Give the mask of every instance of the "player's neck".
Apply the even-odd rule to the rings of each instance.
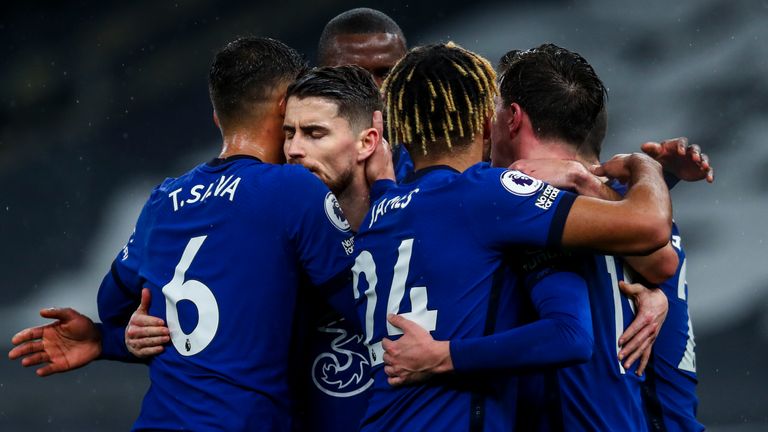
[[[470,167],[482,161],[483,151],[483,139],[481,134],[478,134],[472,144],[457,151],[455,146],[453,151],[434,155],[428,155],[420,157],[418,153],[412,156],[414,164],[414,169],[418,170],[432,166],[441,165],[445,165],[455,169],[460,172],[463,172]]]
[[[342,209],[353,231],[358,230],[370,206],[370,201],[369,188],[363,171],[362,175],[354,175],[352,181],[343,191],[339,191],[337,198]]]
[[[248,126],[234,126],[222,132],[223,140],[222,150],[219,157],[224,158],[237,155],[247,155],[256,157],[265,163],[280,164],[285,162],[282,146],[284,139],[284,134],[282,130],[282,120],[280,117],[266,121],[259,121],[254,123],[259,125],[258,127]]]
[[[587,165],[599,164],[598,158],[586,156],[580,153],[577,148],[573,145],[564,141],[556,139],[551,140],[539,140],[533,145],[527,146],[525,152],[521,155],[521,159],[550,159],[575,160]]]

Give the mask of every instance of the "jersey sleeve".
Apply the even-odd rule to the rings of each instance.
[[[576,196],[568,191],[563,191],[540,180],[533,178],[514,170],[488,169],[478,169],[469,180],[478,184],[473,186],[473,199],[466,203],[460,203],[469,217],[469,225],[481,242],[496,248],[506,248],[513,245],[527,245],[541,247],[559,246],[568,214]]]
[[[295,194],[284,214],[288,216],[287,220],[289,235],[293,242],[300,265],[312,284],[321,288],[333,306],[346,316],[354,316],[354,300],[352,292],[352,277],[351,268],[354,262],[354,238],[350,226],[334,194],[319,180],[302,167],[290,167],[295,168],[291,174],[291,179],[286,181],[289,193]]]
[[[102,353],[100,358],[127,361],[140,361],[130,353],[125,346],[124,331],[132,314],[139,305],[144,281],[139,272],[145,248],[146,236],[148,232],[148,222],[151,217],[150,212],[153,194],[142,210],[138,219],[133,233],[124,247],[118,254],[111,266],[110,270],[103,279],[98,291],[97,300],[98,312],[102,323],[99,327],[102,334]]]
[[[571,272],[556,272],[547,274],[536,281],[530,292],[531,299],[541,319],[529,324],[488,336],[450,341],[450,353],[455,369],[459,372],[471,372],[491,369],[506,370],[529,370],[541,367],[560,367],[588,361],[591,357],[594,341],[589,300],[586,282],[579,274]]]

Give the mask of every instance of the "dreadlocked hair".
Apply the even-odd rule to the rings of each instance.
[[[478,132],[482,132],[486,118],[493,112],[493,99],[498,94],[495,73],[490,63],[484,58],[449,41],[445,44],[430,45],[414,48],[397,63],[383,84],[382,91],[385,96],[385,108],[390,142],[403,143],[412,155],[418,146],[425,157],[429,151],[436,153],[451,151],[457,146],[467,146]]]

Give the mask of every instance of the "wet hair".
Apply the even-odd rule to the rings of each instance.
[[[412,49],[394,68],[383,85],[389,139],[393,142],[403,143],[413,156],[417,150],[425,156],[430,152],[437,153],[452,151],[455,146],[468,146],[477,133],[482,132],[486,120],[493,112],[493,97],[497,94],[494,70],[488,61],[480,56],[449,42],[445,44],[429,45]]]
[[[286,98],[295,97],[300,99],[311,97],[319,97],[330,101],[336,104],[338,108],[337,115],[348,120],[353,127],[361,130],[365,128],[371,127],[373,111],[382,110],[382,103],[379,90],[370,73],[361,67],[352,65],[315,68],[299,78],[288,87]]]
[[[318,60],[320,64],[328,64],[333,38],[340,35],[355,34],[362,34],[385,33],[396,34],[406,45],[406,39],[401,29],[396,22],[384,13],[374,9],[366,8],[355,8],[339,14],[328,22],[322,31],[318,45]]]
[[[217,52],[209,72],[209,92],[212,103],[219,119],[225,123],[238,120],[251,113],[255,105],[268,100],[275,88],[291,82],[306,69],[306,63],[298,52],[279,41],[264,37],[241,37],[227,44]]]
[[[581,146],[580,145],[578,151],[586,156],[592,156],[599,160],[603,141],[606,135],[607,129],[607,107],[604,107],[598,115],[592,129],[587,136]]]
[[[595,128],[595,135],[587,140],[605,108],[607,90],[590,64],[579,54],[552,44],[544,44],[536,48],[524,51],[514,50],[507,53],[501,58],[498,65],[499,75],[499,90],[503,101],[506,106],[517,102],[530,118],[534,132],[538,138],[558,138],[576,146],[580,152],[599,156],[601,141],[605,134],[605,116],[602,134]]]

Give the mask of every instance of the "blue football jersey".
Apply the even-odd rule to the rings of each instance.
[[[580,430],[611,431],[615,430],[638,431],[646,429],[647,422],[644,409],[641,386],[645,378],[636,376],[637,361],[630,370],[625,370],[618,358],[618,339],[634,318],[634,304],[618,289],[618,281],[630,279],[621,259],[613,256],[580,254],[564,251],[559,252],[547,251],[528,265],[529,275],[525,276],[530,281],[539,271],[549,272],[554,265],[563,267],[565,262],[581,267],[580,273],[586,278],[589,294],[594,336],[594,349],[592,359],[586,363],[541,374],[534,374],[521,378],[519,410],[534,413],[518,425],[525,430]],[[612,179],[608,185],[622,195],[626,193],[626,186]]]
[[[320,308],[326,312],[312,322],[308,339],[309,355],[302,373],[302,388],[306,402],[303,419],[306,426],[302,429],[320,432],[354,432],[359,430],[361,420],[367,407],[368,391],[372,387],[371,364],[367,347],[363,342],[364,336],[356,320],[347,319],[329,307]],[[315,303],[315,308],[323,303]]]
[[[631,301],[619,291],[618,281],[628,279],[620,258],[600,255],[581,255],[565,251],[546,251],[531,258],[525,267],[535,275],[542,271],[549,273],[552,267],[562,267],[564,261],[582,268],[580,272],[586,278],[593,324],[594,344],[592,359],[588,362],[541,374],[534,374],[521,378],[518,411],[530,413],[528,418],[521,416],[517,426],[522,430],[556,430],[633,431],[646,430],[646,419],[641,397],[641,384],[645,378],[636,376],[637,361],[630,370],[625,370],[618,358],[618,339],[634,318],[634,307]],[[533,276],[525,274],[528,285]]]
[[[479,163],[462,173],[445,166],[436,166],[418,171],[408,182],[392,187],[373,203],[356,238],[356,248],[360,251],[353,268],[353,283],[358,313],[370,351],[374,380],[362,431],[421,430],[510,430],[515,419],[509,414],[508,385],[495,374],[453,374],[437,377],[424,384],[394,388],[389,385],[383,369],[381,342],[383,338],[396,338],[402,332],[387,322],[387,314],[400,314],[426,328],[436,340],[468,339],[485,335],[495,327],[495,292],[503,285],[504,255],[518,245],[543,246],[560,244],[565,221],[575,196],[515,171],[492,168]]]
[[[393,148],[393,162],[396,180],[398,183],[402,182],[414,172],[414,165],[410,155],[404,145],[400,144]]]
[[[679,257],[678,269],[675,275],[659,286],[667,296],[669,307],[667,317],[654,344],[652,360],[648,369],[644,393],[649,410],[651,430],[684,431],[704,431],[704,426],[696,420],[698,401],[696,394],[697,377],[696,370],[695,344],[688,304],[688,288],[686,280],[686,268],[687,262],[678,227],[673,223],[672,232],[672,244]]]
[[[349,226],[333,194],[304,167],[266,164],[245,155],[203,163],[177,179],[168,179],[154,190],[141,213],[133,235],[114,262],[98,293],[99,314],[106,325],[124,326],[144,287],[151,288],[153,300],[148,314],[163,318],[171,331],[171,342],[163,353],[149,360],[151,382],[134,429],[168,429],[246,431],[255,430],[291,430],[294,408],[288,385],[289,352],[293,341],[292,329],[300,280],[307,279],[315,286],[324,288],[330,298],[352,298],[348,283],[354,248]]]

